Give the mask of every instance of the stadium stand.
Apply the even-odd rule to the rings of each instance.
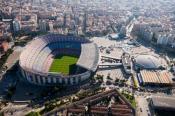
[[[42,85],[48,85],[57,84],[58,81],[59,85],[61,83],[64,85],[68,85],[77,84],[82,81],[86,80],[92,73],[92,72],[96,71],[98,63],[99,56],[98,49],[97,45],[88,40],[88,39],[70,36],[59,35],[55,34],[50,34],[46,35],[34,38],[34,40],[27,45],[21,55],[20,58],[19,62],[22,75],[30,82],[35,84]],[[79,71],[75,71],[76,73],[77,74],[68,75],[64,75],[60,72],[49,72],[49,70],[54,60],[55,56],[62,55],[74,55],[78,57],[78,61],[76,64],[77,68],[78,66]],[[74,78],[78,78],[79,79],[74,79]],[[80,70],[81,68],[84,70]],[[73,81],[76,80],[76,82]]]

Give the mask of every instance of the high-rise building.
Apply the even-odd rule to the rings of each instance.
[[[87,20],[87,12],[85,12],[84,16],[83,27],[83,31],[86,32]]]
[[[47,30],[47,22],[44,20],[39,20],[39,30],[43,32],[46,32]]]
[[[49,28],[50,32],[54,33],[52,32],[54,32],[53,23],[54,22],[49,22]]]
[[[20,21],[16,19],[13,21],[13,31],[16,32],[20,31]]]
[[[65,28],[66,24],[66,16],[68,15],[64,14],[64,20],[63,25]]]
[[[120,30],[120,35],[122,36],[126,36],[126,26],[122,26]]]

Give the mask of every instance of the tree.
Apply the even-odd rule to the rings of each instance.
[[[33,111],[29,113],[24,116],[40,116],[39,112],[35,112]]]

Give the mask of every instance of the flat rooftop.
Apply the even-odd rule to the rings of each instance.
[[[152,100],[151,98],[152,104],[151,105],[156,109],[170,110],[174,110],[175,112],[175,97],[173,96],[152,96]]]

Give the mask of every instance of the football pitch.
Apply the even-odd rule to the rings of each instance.
[[[68,75],[72,73],[76,68],[76,62],[78,61],[78,57],[74,56],[62,55],[58,55],[60,56],[56,56],[54,59],[54,61],[53,61],[51,66],[49,72],[58,72],[64,75]]]

